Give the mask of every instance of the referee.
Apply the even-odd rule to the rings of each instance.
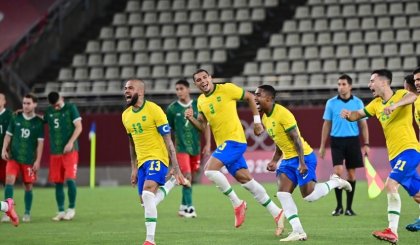
[[[356,215],[352,209],[352,206],[356,183],[355,168],[364,167],[359,138],[359,126],[363,139],[363,154],[369,154],[369,139],[368,128],[366,120],[361,120],[357,122],[350,122],[340,117],[340,113],[343,109],[352,110],[359,110],[364,108],[363,102],[351,93],[352,87],[352,79],[349,75],[343,74],[338,79],[337,87],[338,95],[332,98],[327,101],[323,117],[324,121],[322,131],[319,153],[322,160],[325,155],[325,146],[329,134],[331,137],[331,149],[334,173],[341,177],[343,176],[344,168],[343,166],[344,162],[347,170],[347,180],[352,186],[352,191],[347,193],[347,204],[345,213],[343,209],[342,198],[342,190],[336,188],[335,191],[337,203],[336,209],[332,213],[333,216],[338,216],[344,213],[347,217]]]

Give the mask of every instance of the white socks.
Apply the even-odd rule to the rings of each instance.
[[[0,202],[1,211],[6,212],[8,211],[8,203],[3,201]]]
[[[145,215],[146,237],[146,240],[151,242],[154,243],[155,232],[156,228],[157,218],[157,210],[155,200],[155,194],[149,191],[143,191],[142,196],[143,201],[144,205]]]
[[[206,170],[204,173],[212,182],[216,184],[217,188],[227,196],[228,196],[232,203],[233,207],[235,207],[239,206],[242,202],[231,187],[226,177],[220,171],[212,170]]]
[[[293,231],[301,233],[305,232],[304,231],[302,226],[298,215],[298,211],[295,203],[292,197],[291,193],[285,192],[277,192],[277,196],[281,204],[284,211],[285,215],[292,227]]]
[[[172,176],[164,185],[159,187],[158,191],[156,193],[155,198],[156,206],[161,202],[176,184],[176,178]]]
[[[332,188],[329,186],[328,182],[333,181],[331,180],[324,183],[316,183],[314,189],[311,194],[310,194],[303,199],[309,202],[311,202],[315,201],[328,194]]]
[[[255,199],[267,209],[274,218],[277,217],[281,210],[271,199],[266,192],[266,191],[263,186],[253,179],[248,182],[242,185],[244,188],[251,192]]]
[[[388,215],[389,227],[396,235],[397,233],[399,220],[401,208],[401,201],[399,193],[389,193],[387,194],[388,202]]]

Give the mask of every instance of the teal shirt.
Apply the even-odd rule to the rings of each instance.
[[[6,132],[8,128],[8,126],[12,117],[12,113],[10,110],[6,109],[0,115],[0,149],[2,149],[3,145],[4,136],[6,135]]]

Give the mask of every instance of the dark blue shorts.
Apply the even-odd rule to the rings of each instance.
[[[225,141],[224,143],[217,147],[217,149],[213,152],[212,156],[216,158],[222,162],[225,166],[230,174],[234,176],[239,169],[248,169],[245,158],[244,159],[243,155],[247,148],[247,143],[241,143],[233,141]]]
[[[143,185],[144,187],[144,182],[147,180],[151,180],[156,182],[160,185],[164,185],[167,172],[168,172],[168,167],[162,162],[158,160],[151,160],[144,162],[138,169],[138,183],[137,181],[138,191],[139,195],[142,195]]]
[[[304,161],[307,166],[308,170],[305,175],[300,174],[298,169],[299,165],[299,161],[298,157],[287,159],[283,159],[280,164],[276,171],[277,176],[283,173],[296,185],[302,186],[306,184],[311,181],[317,181],[316,174],[317,159],[315,153],[313,152],[304,156]]]
[[[417,172],[417,168],[420,162],[420,153],[413,149],[409,149],[402,152],[389,162],[391,163],[392,170],[389,176],[392,179],[396,181],[404,187],[411,197],[420,192],[420,177]]]

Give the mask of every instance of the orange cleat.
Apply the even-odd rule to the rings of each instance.
[[[282,208],[281,210],[277,217],[275,217],[276,228],[275,233],[276,236],[280,236],[283,232],[284,228],[284,217],[285,219],[284,213]]]
[[[387,241],[393,244],[396,244],[398,240],[398,236],[392,232],[390,228],[386,228],[385,230],[381,231],[375,231],[371,234],[377,239]]]
[[[14,206],[14,202],[12,198],[5,199],[8,204],[8,211],[4,213],[10,218],[12,224],[17,227],[19,224],[19,218],[16,212],[15,211]]]
[[[146,240],[143,244],[144,245],[156,245],[156,244]]]
[[[242,202],[239,206],[234,209],[235,215],[235,227],[238,228],[242,225],[245,220],[245,217],[247,205],[245,201],[242,201]]]

